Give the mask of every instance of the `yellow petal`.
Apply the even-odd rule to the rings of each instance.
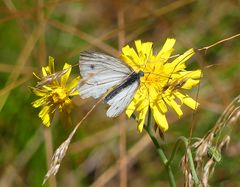
[[[54,62],[54,58],[50,56],[49,57],[49,67],[48,65],[49,69],[49,74],[51,74],[55,72]]]
[[[67,85],[67,90],[71,93],[68,95],[73,96],[78,95],[78,90],[76,89],[73,91],[75,92],[71,92],[71,91],[75,88],[77,87],[78,84],[80,80],[80,76],[77,77],[70,82],[71,83]]]
[[[183,114],[183,113],[180,107],[181,106],[177,104],[174,100],[170,100],[168,103],[174,110],[178,115],[180,118]]]
[[[138,55],[134,49],[129,47],[128,45],[122,48],[122,53],[124,53],[120,56],[122,60],[126,63],[135,71],[139,70],[139,68],[141,64],[139,63],[140,61],[140,59]]]
[[[50,111],[50,106],[44,106],[46,107],[42,107],[44,108],[40,111],[39,116],[42,120],[44,125],[48,127],[49,127],[51,122]]]
[[[181,88],[186,89],[190,89],[194,86],[198,84],[200,81],[201,80],[188,79],[185,83]]]
[[[63,113],[64,112],[67,112],[69,114],[72,110],[72,105],[73,107],[72,102],[72,100],[68,98],[67,101],[66,99],[62,108]]]
[[[71,72],[71,65],[70,65],[66,63],[65,62],[63,69],[64,70],[68,69],[67,70],[67,72],[61,76],[61,85],[64,86],[65,86],[68,80],[69,76]]]
[[[55,89],[53,86],[42,85],[44,86],[41,86],[45,89],[47,89],[45,90],[49,92]],[[55,86],[56,86],[56,85],[55,84]]]
[[[123,47],[122,50],[122,54],[125,56],[129,56],[129,51],[132,49],[128,46],[130,45],[127,45]]]
[[[45,92],[41,89],[33,88],[35,87],[30,87],[32,92],[36,95],[41,97],[46,95],[46,90]]]
[[[185,98],[185,95],[179,92],[174,92],[174,94],[180,101],[182,106],[183,103],[183,99]]]
[[[183,103],[189,107],[195,110],[198,108],[199,104],[199,103],[195,101],[195,100],[188,96],[187,96],[183,99]]]
[[[174,73],[175,72],[176,72],[181,70],[185,68],[186,66],[185,67],[185,62],[194,55],[194,51],[193,49],[189,49],[189,50],[185,52],[185,53],[181,55],[172,62],[171,65],[174,68],[172,69]]]
[[[48,66],[44,67],[42,67],[42,73],[44,77],[54,73],[55,72],[54,65],[54,58],[50,56],[49,57],[48,62]]]
[[[137,106],[137,111],[140,111],[145,109],[143,108],[148,108],[149,104],[149,101],[146,99],[140,99],[142,100],[138,100],[137,102],[138,108]]]
[[[192,78],[193,79],[198,79],[202,77],[202,71],[200,70],[196,70],[192,71],[187,71],[188,73],[189,74],[185,76]]]
[[[126,112],[125,112],[128,117],[129,118],[130,118],[135,110],[136,106],[134,100],[132,100],[128,106],[126,110]]]
[[[160,60],[164,62],[166,62],[170,56],[173,50],[173,47],[176,41],[176,40],[172,38],[168,38],[165,43],[161,50],[159,52],[156,57],[156,59]]]
[[[149,42],[141,43],[141,40],[137,40],[136,42],[135,40],[135,44],[139,57],[140,57],[139,60],[138,59],[140,65],[145,65],[147,61],[148,61],[152,54],[152,47],[153,43],[151,42]]]
[[[42,73],[44,77],[48,75],[47,72],[47,67],[42,67]]]
[[[37,74],[33,72],[33,74],[37,79],[41,80],[41,79]]]
[[[138,125],[137,130],[138,128],[139,133],[141,133],[142,132],[145,121],[146,115],[148,111],[148,107],[145,107],[144,109],[139,112]]]
[[[138,53],[140,54],[142,51],[142,44],[141,40],[136,40],[135,43],[136,48]]]
[[[152,47],[153,43],[151,42],[147,42],[142,45],[142,50],[144,54],[148,57],[151,57],[152,55]]]
[[[133,62],[138,63],[140,61],[139,57],[136,52],[133,48],[129,48],[127,54],[127,56],[131,59],[132,59]]]
[[[161,113],[158,109],[159,108],[156,107],[152,108],[152,112],[154,119],[156,123],[159,127],[161,130],[161,131],[165,132],[168,128],[168,122],[167,122],[165,114]]]
[[[158,87],[155,88],[154,86],[150,86],[148,90],[149,90],[149,94],[148,92],[149,96],[149,99],[150,97],[151,101],[154,101],[155,102],[157,97],[159,96],[160,92],[157,88]]]
[[[199,105],[200,104],[187,95],[185,95],[179,92],[177,92],[173,94],[178,98],[179,98],[180,101],[189,107],[195,110]]]
[[[41,98],[33,102],[32,103],[32,104],[34,108],[38,108],[38,107],[43,105],[46,104],[46,98],[44,97]]]
[[[159,109],[160,109],[162,113],[166,113],[168,111],[167,107],[165,103],[162,99],[159,99],[157,102],[157,107],[159,107]]]
[[[137,91],[134,96],[134,99],[137,100],[138,100],[144,97],[145,98],[146,98],[145,94],[147,93],[147,89],[145,85],[140,83],[140,85]]]

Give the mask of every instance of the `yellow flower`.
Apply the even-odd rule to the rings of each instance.
[[[130,117],[134,111],[138,112],[137,122],[138,120],[138,132],[142,131],[149,108],[150,107],[155,121],[158,126],[164,133],[168,128],[168,123],[165,115],[169,108],[172,108],[177,114],[180,117],[183,113],[180,107],[184,104],[193,109],[195,109],[199,104],[186,94],[179,92],[182,90],[191,88],[199,83],[199,79],[201,76],[201,70],[187,71],[185,63],[194,53],[193,48],[187,51],[170,62],[167,61],[174,58],[170,56],[173,51],[173,47],[175,43],[175,39],[167,39],[161,50],[155,55],[152,53],[152,43],[150,42],[143,43],[139,40],[135,41],[136,51],[128,46],[128,45],[122,48],[122,52],[121,59],[131,67],[135,72],[144,71],[144,76],[140,80],[140,85],[134,97],[126,110],[126,114]]]
[[[34,74],[40,82],[38,82],[37,86],[32,89],[33,93],[42,98],[35,100],[32,104],[34,108],[43,107],[38,116],[42,119],[44,125],[49,127],[52,119],[56,110],[59,109],[59,112],[65,112],[68,114],[70,113],[72,106],[72,101],[70,97],[74,96],[79,94],[75,88],[79,81],[80,77],[73,79],[70,84],[66,85],[71,71],[72,66],[66,63],[64,64],[63,71],[55,72],[54,63],[54,59],[51,57],[49,57],[49,65],[45,67],[42,67],[42,71],[43,77],[39,78],[36,74]],[[60,76],[60,80],[58,79]]]

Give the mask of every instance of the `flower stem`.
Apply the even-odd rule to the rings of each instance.
[[[169,179],[170,186],[172,187],[176,187],[174,176],[170,165],[168,164],[168,160],[164,153],[163,149],[162,148],[158,142],[158,141],[155,136],[153,131],[152,130],[153,121],[152,119],[151,110],[149,109],[147,125],[145,126],[144,127],[144,128],[150,137],[152,141],[156,148],[156,150],[158,154],[160,159],[164,165],[166,170],[167,170],[168,175]]]
[[[180,136],[177,140],[177,141],[171,155],[169,161],[168,159],[167,165],[170,165],[173,160],[174,157],[179,147],[181,142],[183,142],[186,150],[187,152],[187,156],[189,163],[191,172],[194,182],[195,186],[197,187],[199,184],[200,183],[196,172],[194,164],[192,155],[191,151],[189,147],[189,141],[186,137],[182,136]]]

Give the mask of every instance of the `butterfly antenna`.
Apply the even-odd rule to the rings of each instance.
[[[183,59],[177,64],[176,65],[171,73],[171,75],[169,76],[165,76],[156,74],[152,72],[147,72],[143,71],[146,73],[147,73],[160,76],[161,77],[168,78],[169,79],[168,82],[171,78],[172,80],[171,76],[176,68],[179,64],[180,63],[186,58],[186,57]],[[167,61],[169,59],[175,58],[180,56],[180,54],[175,54],[177,55],[173,55],[167,58],[162,58],[162,59]],[[144,69],[145,69],[147,64],[151,62],[148,61],[149,57],[148,55],[147,62],[145,65]],[[154,63],[160,60],[156,60],[150,63]],[[189,54],[190,55],[193,53]]]
[[[189,54],[184,58],[177,63],[174,67],[170,75],[170,77],[167,82],[168,85],[170,78],[171,80],[171,77],[178,65],[188,57],[194,53],[194,50],[193,52]]]

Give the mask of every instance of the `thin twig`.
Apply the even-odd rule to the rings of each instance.
[[[126,117],[124,113],[122,113],[119,117],[120,136],[119,146],[120,152],[119,166],[120,170],[120,187],[126,187],[127,185],[127,167],[126,162],[127,164],[126,147]],[[124,20],[124,15],[123,4],[123,0],[119,2],[119,9],[117,13],[118,23],[118,38],[119,52],[124,45],[125,41]]]
[[[205,52],[210,48],[211,48],[217,45],[225,42],[233,39],[240,36],[240,33],[236,34],[230,37],[223,39],[212,44],[208,46],[202,48],[196,49],[199,51],[205,50]]]

